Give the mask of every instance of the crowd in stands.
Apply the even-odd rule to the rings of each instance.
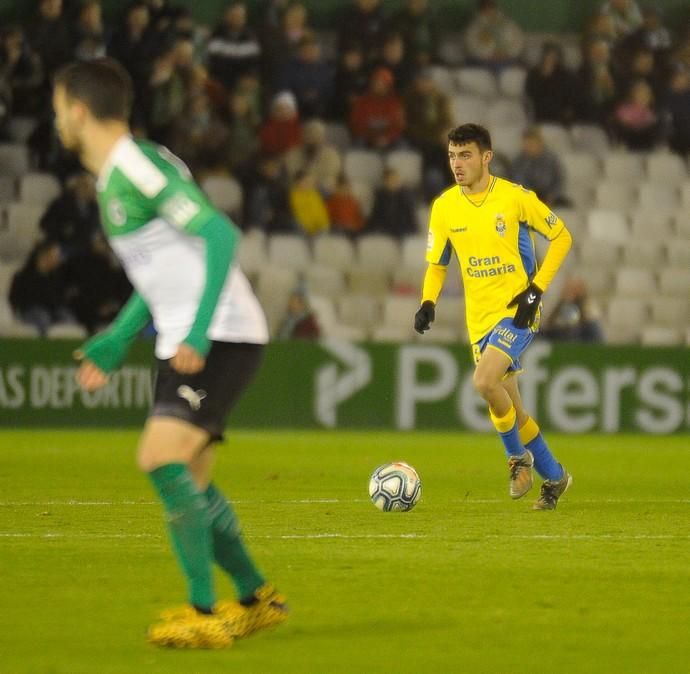
[[[50,111],[51,77],[66,61],[110,56],[119,60],[131,74],[136,94],[132,125],[135,133],[163,143],[186,162],[202,185],[230,177],[240,188],[240,195],[226,209],[243,229],[258,228],[268,234],[294,232],[311,238],[328,231],[353,238],[372,232],[400,238],[424,231],[417,211],[448,185],[446,133],[453,124],[476,120],[438,76],[446,64],[442,51],[443,23],[429,0],[407,0],[401,8],[389,12],[380,0],[346,0],[334,26],[336,39],[325,44],[324,34],[313,29],[306,6],[297,0],[263,0],[257,7],[231,0],[214,27],[198,25],[188,8],[175,5],[174,0],[133,0],[111,21],[104,18],[99,0],[35,0],[35,10],[26,25],[0,25],[0,135],[10,141],[13,118],[34,120],[27,137],[33,169],[56,175],[64,189],[41,218],[42,238],[12,282],[10,300],[16,313],[45,333],[48,324],[70,314],[90,332],[109,320],[129,289],[100,236],[92,182],[57,141]],[[501,8],[498,0],[480,0],[463,34],[457,34],[465,65],[480,68],[499,78],[504,69],[522,66],[526,73],[521,104],[527,121],[520,151],[510,158],[498,151],[493,170],[533,189],[550,205],[569,206],[561,162],[540,131],[539,124],[599,124],[611,142],[637,152],[665,145],[685,157],[690,151],[690,25],[669,31],[661,11],[653,7],[640,8],[635,0],[608,0],[583,28],[579,68],[570,66],[558,41],[545,41],[536,64],[525,62],[525,32]],[[380,154],[383,163],[379,178],[362,189],[346,166],[345,152],[359,149]],[[410,182],[392,158],[395,152],[413,152],[420,160],[420,181]],[[45,289],[45,303],[36,301]]]

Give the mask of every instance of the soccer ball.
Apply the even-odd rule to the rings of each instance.
[[[374,505],[382,511],[407,511],[412,509],[421,498],[421,482],[419,476],[413,467],[403,462],[392,462],[378,467],[371,476],[369,483],[369,495]]]

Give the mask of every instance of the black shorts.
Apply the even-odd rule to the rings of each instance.
[[[219,342],[214,341],[207,356],[204,369],[197,374],[180,374],[171,367],[170,361],[158,359],[154,382],[153,403],[149,416],[162,416],[178,418],[208,431],[212,441],[222,440],[224,430],[230,411],[252,380],[258,369],[262,359],[264,346],[259,344]]]

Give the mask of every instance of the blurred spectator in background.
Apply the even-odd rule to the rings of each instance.
[[[464,36],[464,42],[468,64],[486,67],[494,69],[513,64],[520,58],[524,47],[524,34],[520,27],[503,13],[499,8],[497,0],[479,0],[476,14],[470,21]]]
[[[635,0],[609,0],[603,3],[601,10],[602,14],[610,16],[613,22],[613,26],[615,33],[615,39],[619,40],[632,33],[640,27],[643,21],[641,12]]]
[[[678,68],[672,73],[669,84],[669,91],[666,101],[666,106],[669,116],[669,144],[672,150],[682,155],[690,155],[690,71],[682,68]]]
[[[403,93],[409,84],[413,73],[413,69],[406,57],[403,39],[398,33],[392,33],[386,37],[382,45],[381,56],[377,63],[377,67],[382,67],[387,69],[392,73],[393,77],[394,87],[397,93]]]
[[[3,114],[0,114],[0,119],[8,119],[10,114],[21,115],[37,114],[40,109],[41,86],[43,81],[43,69],[39,55],[33,50],[25,39],[22,29],[18,26],[8,25],[1,30],[0,37],[0,102],[3,107]]]
[[[256,226],[267,233],[293,231],[296,227],[290,211],[287,179],[280,158],[271,155],[261,157],[244,184],[244,200],[245,210],[244,217],[245,227]]]
[[[287,310],[286,314],[277,331],[277,338],[282,340],[297,339],[317,339],[321,336],[321,331],[315,315],[309,305],[307,294],[305,289],[300,286],[293,291],[288,299]]]
[[[563,194],[563,170],[560,162],[556,154],[547,149],[542,133],[538,127],[531,127],[523,133],[522,150],[512,162],[511,175],[513,181],[528,189],[533,190],[542,201],[551,207],[568,204]]]
[[[631,52],[641,48],[649,49],[658,57],[663,61],[670,51],[672,46],[672,39],[670,31],[662,24],[662,10],[652,6],[645,6],[642,11],[642,15],[643,19],[642,24],[638,29],[628,35],[623,42],[623,46],[626,51]]]
[[[32,47],[40,56],[46,78],[44,82],[46,87],[50,87],[52,74],[63,65],[72,59],[73,53],[73,43],[70,26],[63,10],[63,0],[38,0],[38,12],[30,21],[27,26],[27,33],[29,41]]]
[[[563,59],[563,51],[560,45],[555,42],[548,41],[543,44],[539,63],[531,68],[528,73],[525,84],[525,92],[531,103],[535,121],[569,125],[574,120],[576,104],[575,78],[573,73],[565,66]]]
[[[355,99],[366,91],[369,79],[369,75],[364,63],[362,48],[356,43],[345,47],[339,56],[334,83],[334,89],[331,108],[331,118],[341,121],[349,118],[352,105]]]
[[[214,31],[207,46],[208,63],[210,74],[229,90],[233,88],[238,77],[247,72],[257,70],[260,64],[261,46],[257,37],[247,22],[247,9],[244,2],[233,1],[226,9],[221,23]]]
[[[351,45],[356,43],[362,50],[365,64],[373,64],[379,56],[379,51],[386,29],[386,23],[379,0],[351,0],[349,5],[338,20],[339,32],[339,52],[343,51]]]
[[[661,121],[655,101],[654,94],[648,83],[643,80],[639,80],[631,85],[624,100],[615,109],[613,126],[615,135],[628,149],[636,151],[650,150],[660,141]]]
[[[164,144],[168,143],[174,122],[184,112],[187,101],[187,85],[189,81],[186,65],[180,63],[178,51],[175,44],[169,44],[155,59],[149,81],[147,95],[144,100],[146,104],[146,125],[149,137],[155,141]]]
[[[285,64],[298,57],[299,45],[304,37],[313,33],[308,24],[308,14],[306,8],[302,3],[292,1],[283,3],[278,1],[273,7],[266,8],[267,13],[262,20],[262,70],[266,82],[271,88],[276,88],[280,77],[284,69]]]
[[[325,201],[317,186],[315,177],[309,170],[301,170],[296,175],[290,189],[289,198],[292,216],[298,227],[304,234],[315,235],[328,231],[330,224],[329,216]]]
[[[100,0],[87,0],[81,7],[78,14],[75,29],[75,38],[76,44],[75,57],[80,60],[88,60],[105,57],[107,50],[106,45],[107,41],[102,16],[102,10]]]
[[[404,43],[404,52],[407,63],[413,68],[427,66],[436,61],[440,42],[440,34],[436,17],[429,5],[429,0],[407,0],[405,7],[401,9],[394,15],[392,23],[393,29],[401,35]]]
[[[282,91],[275,96],[272,101],[269,116],[262,125],[260,132],[261,149],[264,154],[277,155],[283,155],[292,148],[299,146],[302,142],[302,127],[299,117],[297,103],[294,94],[288,91]]]
[[[367,222],[367,231],[379,232],[398,237],[402,237],[409,234],[417,233],[416,212],[416,203],[414,195],[410,189],[403,186],[400,176],[394,168],[385,168],[382,186],[376,189],[373,208]]]
[[[607,126],[610,113],[617,96],[616,84],[613,76],[609,43],[602,39],[597,39],[587,45],[584,57],[584,61],[577,75],[577,120],[596,123]]]
[[[102,232],[98,232],[77,255],[71,258],[65,265],[65,296],[70,310],[80,324],[84,326],[88,333],[92,334],[102,327],[110,324],[131,293],[131,287],[124,272],[109,247]]]
[[[355,141],[374,149],[391,149],[399,142],[405,127],[404,112],[401,98],[395,93],[393,77],[390,71],[384,68],[378,68],[372,73],[368,92],[355,99],[352,108],[350,118],[350,127],[352,136]]]
[[[435,83],[428,68],[422,68],[417,71],[411,85],[404,98],[405,117],[407,125],[405,135],[422,155],[423,182],[425,194],[429,199],[433,198],[446,186],[448,177],[447,154],[447,133],[453,124],[448,96]]]
[[[587,45],[598,40],[602,40],[608,44],[609,48],[613,48],[616,42],[616,29],[612,17],[608,14],[600,11],[593,14],[588,18],[582,37],[583,39],[583,52],[586,51]]]
[[[360,205],[353,192],[352,187],[346,175],[342,173],[338,178],[335,187],[327,201],[327,205],[331,226],[331,231],[335,233],[342,233],[350,235],[355,235],[363,229],[365,223]]]
[[[74,322],[74,318],[68,308],[65,293],[65,270],[59,244],[47,241],[40,243],[34,248],[25,264],[14,276],[10,287],[9,300],[13,310],[22,321],[35,327],[41,336],[45,336],[49,326],[59,322]]]
[[[546,338],[552,340],[597,343],[604,342],[603,330],[600,321],[601,312],[594,302],[588,295],[585,282],[579,279],[571,278],[565,282],[557,304],[542,328],[542,335]]]
[[[655,66],[655,61],[654,52],[646,48],[640,48],[627,55],[626,59],[619,69],[620,73],[616,86],[618,91],[623,92],[628,91],[631,85],[640,80],[645,81],[657,95],[662,89],[664,84],[660,75]]]
[[[300,41],[296,57],[289,61],[283,71],[280,81],[280,89],[291,91],[296,97],[301,118],[316,117],[323,117],[328,112],[333,91],[333,75],[331,66],[322,58],[320,46],[315,36],[307,32]]]
[[[256,112],[251,106],[248,96],[240,92],[236,92],[230,96],[227,107],[229,112],[228,127],[228,157],[230,168],[236,175],[243,176],[247,174],[259,151],[259,144],[258,131],[260,124],[260,118]]]
[[[80,254],[89,247],[92,239],[100,229],[100,217],[97,203],[94,178],[86,172],[79,172],[69,177],[66,182],[66,189],[55,199],[50,203],[40,222],[40,227],[43,232],[45,240],[60,246],[62,256],[67,259]]]
[[[337,149],[326,142],[326,126],[319,120],[311,120],[304,125],[303,136],[303,144],[293,148],[285,155],[285,165],[289,179],[293,180],[299,171],[307,170],[315,176],[319,189],[326,193],[330,193],[334,188],[342,166],[342,160]]]

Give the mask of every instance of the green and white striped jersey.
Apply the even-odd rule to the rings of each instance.
[[[206,280],[205,240],[195,234],[200,227],[219,214],[194,182],[185,164],[162,146],[125,136],[116,143],[98,177],[97,193],[103,227],[132,284],[147,303],[157,330],[156,355],[164,359],[171,358],[192,327]],[[227,276],[207,333],[211,341],[263,343],[269,341],[265,316],[246,278],[237,264],[233,264]]]

